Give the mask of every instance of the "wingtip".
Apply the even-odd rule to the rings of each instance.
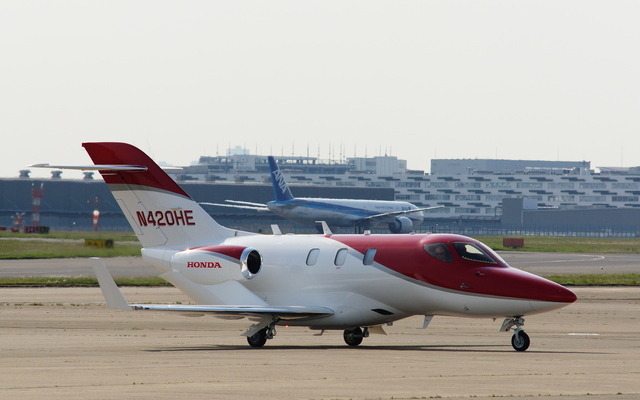
[[[108,307],[122,310],[131,311],[132,307],[128,303],[115,283],[112,277],[107,270],[103,260],[97,257],[92,257],[91,260],[92,268],[95,274]]]

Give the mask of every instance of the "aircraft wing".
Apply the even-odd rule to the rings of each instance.
[[[378,214],[370,216],[365,217],[360,220],[367,221],[393,216],[408,214],[419,211],[425,211],[442,208],[445,206],[434,206],[432,207],[427,207],[419,208],[408,210],[397,211]]]
[[[257,203],[253,202],[243,201],[232,200],[226,199],[225,202],[236,204],[253,206],[262,207],[266,207],[266,205],[262,203]]]
[[[107,304],[111,308],[130,311],[136,310],[171,311],[191,315],[198,315],[211,314],[232,317],[276,317],[283,320],[300,319],[326,316],[334,314],[333,310],[319,306],[272,306],[250,305],[184,305],[174,304],[170,305],[154,304],[129,304],[126,300],[110,275],[101,259],[93,257],[92,262],[92,267],[97,278]]]
[[[237,305],[184,305],[132,304],[129,307],[134,310],[171,311],[192,314],[211,314],[225,316],[252,317],[268,315],[278,317],[283,320],[298,319],[326,316],[334,314],[331,309],[324,307],[302,306],[279,306],[275,307],[267,306]]]
[[[246,209],[258,211],[269,211],[267,207],[263,204],[255,203],[244,202],[225,200],[234,203],[240,203],[238,204],[229,204],[219,203],[203,202],[199,202],[199,204],[204,205],[208,205],[222,207],[237,208],[242,209]]]

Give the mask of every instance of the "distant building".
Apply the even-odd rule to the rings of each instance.
[[[394,156],[378,156],[369,158],[363,157],[348,158],[347,162],[351,172],[354,173],[361,173],[379,175],[383,176],[404,175],[407,173],[407,164],[406,160],[400,160]]]
[[[408,169],[406,161],[393,156],[356,157],[338,161],[329,161],[307,156],[275,156],[279,165],[297,197],[348,197],[356,195],[360,198],[383,199],[376,196],[406,201],[422,207],[443,207],[426,212],[426,227],[451,223],[460,224],[502,224],[505,199],[521,199],[526,222],[537,219],[535,211],[564,210],[606,210],[625,209],[640,210],[640,168],[603,168],[592,170],[589,162],[523,160],[441,159],[431,160],[432,174]],[[273,200],[267,156],[247,154],[235,154],[226,156],[200,157],[198,164],[185,167],[181,171],[169,172],[181,184],[193,184],[188,191],[207,187],[217,191],[215,195],[219,202],[226,199],[259,202]],[[0,200],[0,210],[7,218],[22,207],[11,207],[7,195]],[[565,221],[564,216],[584,219],[584,213],[546,214],[559,216],[555,220]],[[211,192],[203,193],[202,201],[212,201]],[[27,176],[15,182],[24,181],[31,181]],[[508,220],[519,220],[520,214]],[[594,218],[605,223],[607,218]],[[340,189],[354,189],[349,192]],[[2,192],[11,193],[12,189]]]
[[[564,175],[568,174],[577,175],[587,175],[591,173],[590,162],[586,161],[575,162],[569,161],[514,160],[494,159],[433,159],[431,162],[431,175],[466,175],[489,174],[549,174]]]
[[[369,188],[389,188],[394,190],[396,200],[408,201],[420,206],[445,206],[428,213],[428,218],[437,219],[469,218],[476,220],[499,220],[502,213],[502,201],[506,198],[524,198],[529,209],[630,208],[640,207],[640,175],[632,175],[634,169],[627,169],[625,175],[618,169],[615,174],[594,173],[588,161],[497,160],[489,159],[436,159],[431,161],[432,173],[408,170],[406,161],[393,156],[347,158],[344,162],[330,162],[311,157],[282,157],[275,157],[291,184],[364,187]],[[265,156],[243,155],[220,157],[201,157],[198,165],[187,167],[177,175],[175,179],[221,182],[237,182],[270,184],[269,172]]]

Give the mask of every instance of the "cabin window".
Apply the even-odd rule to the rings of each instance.
[[[366,265],[371,265],[374,263],[374,259],[377,251],[377,249],[373,248],[369,249],[367,249],[363,258],[363,264]]]
[[[425,251],[430,255],[440,261],[450,263],[452,260],[450,251],[444,243],[431,243],[424,246]]]
[[[334,261],[335,266],[341,266],[345,263],[348,252],[348,249],[344,248],[342,248],[337,251]]]
[[[309,251],[306,261],[307,266],[312,266],[316,264],[319,256],[320,249],[316,248],[314,248]]]
[[[459,255],[463,259],[477,262],[495,264],[498,262],[474,243],[457,242],[453,244],[456,251]]]

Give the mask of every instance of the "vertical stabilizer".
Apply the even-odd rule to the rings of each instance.
[[[268,156],[268,160],[270,168],[271,173],[271,177],[274,193],[275,201],[285,201],[293,199],[293,196],[275,160],[272,156]]]
[[[221,241],[234,235],[234,231],[220,225],[209,215],[170,177],[150,158],[143,152],[134,146],[124,143],[100,142],[102,143],[82,143],[84,147],[95,164],[100,166],[100,172],[144,248],[161,246],[176,249],[182,249]]]

